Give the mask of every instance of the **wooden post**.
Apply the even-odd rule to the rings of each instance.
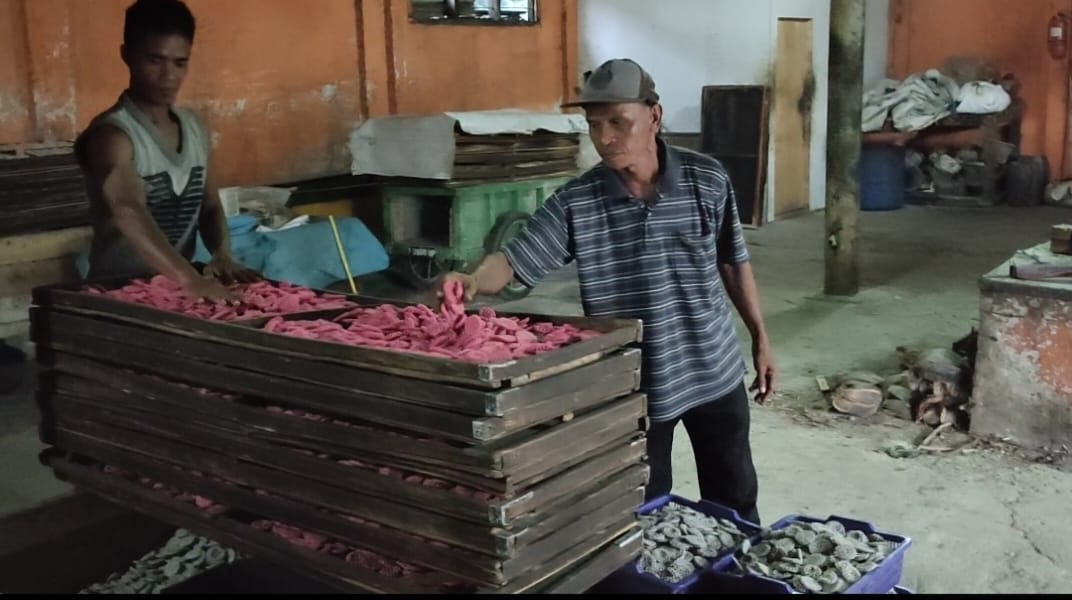
[[[859,187],[855,173],[861,152],[863,52],[865,0],[831,0],[830,51],[829,58],[827,180],[828,196],[826,206],[825,292],[830,295],[853,296],[859,291],[859,273],[857,239],[857,227],[859,207]]]

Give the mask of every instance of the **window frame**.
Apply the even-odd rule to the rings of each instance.
[[[454,4],[457,0],[438,0],[443,4],[444,16],[439,18],[431,17],[419,17],[415,14],[414,5],[421,0],[409,0],[410,5],[409,20],[412,24],[425,25],[481,26],[506,27],[527,27],[538,26],[540,22],[539,0],[527,0],[529,6],[528,10],[531,20],[509,19],[503,19],[501,14],[496,18],[485,18],[470,16],[461,17],[457,16],[446,16],[450,6]],[[502,0],[489,0],[493,9],[501,10]],[[423,2],[423,4],[432,4],[435,2]]]

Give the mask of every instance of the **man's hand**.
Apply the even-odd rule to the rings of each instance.
[[[464,290],[464,302],[470,302],[479,292],[478,282],[475,276],[456,272],[451,272],[445,275],[436,292],[437,298],[443,300],[443,289],[448,282],[453,281],[460,281]]]
[[[768,342],[767,341],[753,342],[753,361],[757,376],[749,389],[757,392],[755,400],[760,405],[766,404],[774,392],[776,370]]]
[[[245,267],[233,259],[229,256],[216,256],[206,266],[203,273],[205,277],[214,278],[226,285],[230,285],[234,283],[251,283],[261,280],[260,275],[255,271]]]
[[[224,285],[212,277],[196,277],[183,285],[184,292],[191,298],[217,303],[236,304],[242,300],[237,294],[233,292]]]

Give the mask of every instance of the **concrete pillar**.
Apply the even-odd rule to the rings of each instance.
[[[859,273],[857,239],[857,226],[859,207],[859,188],[855,173],[861,150],[862,113],[863,43],[865,23],[865,0],[831,0],[830,50],[828,119],[827,184],[825,259],[825,292],[830,295],[851,296],[859,291]]]

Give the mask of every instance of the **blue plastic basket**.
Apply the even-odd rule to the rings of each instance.
[[[895,551],[885,558],[877,569],[866,574],[843,593],[850,594],[885,594],[896,588],[903,574],[904,560],[905,553],[912,543],[910,538],[877,531],[872,524],[842,517],[832,516],[822,519],[798,515],[784,517],[769,528],[777,531],[795,523],[805,523],[837,521],[844,525],[847,531],[858,530],[870,535],[876,533],[888,541],[899,544]],[[771,578],[749,574],[741,575],[729,572],[734,563],[731,556],[714,565],[714,574],[701,585],[705,592],[718,593],[751,593],[796,594],[797,592],[786,582]],[[758,534],[749,541],[754,545],[760,542]]]
[[[693,574],[676,584],[670,583],[642,570],[639,559],[622,567],[592,590],[596,593],[682,594],[692,593],[692,588],[700,579],[702,575],[717,569],[732,557],[734,548],[711,560],[710,566]],[[637,515],[648,515],[662,508],[671,502],[691,508],[705,515],[734,522],[744,534],[755,536],[761,531],[759,526],[741,518],[736,511],[708,501],[692,501],[672,494],[657,498],[641,506],[637,511]]]

